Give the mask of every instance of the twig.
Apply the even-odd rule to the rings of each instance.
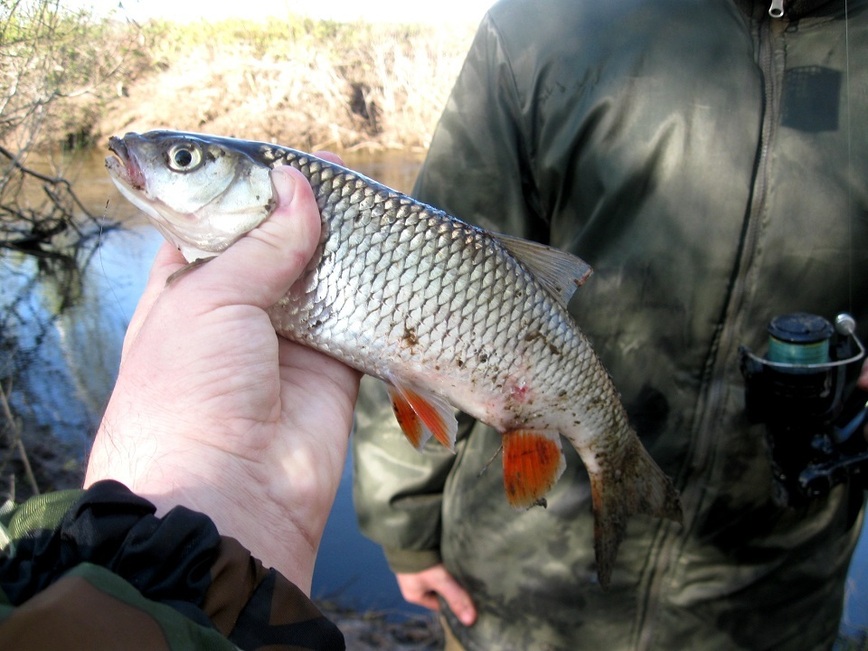
[[[24,467],[25,473],[34,495],[39,495],[40,491],[34,474],[24,445],[22,440],[20,427],[17,424],[13,415],[7,398],[7,394],[11,394],[12,384],[12,380],[10,377],[8,389],[0,390],[0,406],[9,424],[13,437],[12,443],[17,449]]]
[[[10,161],[13,167],[28,175],[54,186],[60,185],[65,187],[71,199],[82,212],[93,221],[97,218],[83,205],[74,192],[70,183],[65,177],[53,177],[43,174],[25,166],[20,161],[14,154],[4,147],[0,145],[0,153]],[[45,191],[54,201],[56,205],[59,200],[54,198],[46,186]]]

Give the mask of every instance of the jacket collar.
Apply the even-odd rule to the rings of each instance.
[[[841,0],[783,0],[784,6],[784,15],[782,19],[787,20],[794,20],[811,14],[824,5],[838,4]],[[741,0],[737,3],[750,15],[756,7],[761,6],[763,9],[763,13],[768,12],[773,0]]]

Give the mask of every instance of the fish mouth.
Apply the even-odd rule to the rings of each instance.
[[[140,166],[123,138],[112,136],[109,140],[108,149],[114,154],[105,158],[105,166],[112,176],[134,190],[145,191],[145,179]]]

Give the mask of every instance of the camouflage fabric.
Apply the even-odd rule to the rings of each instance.
[[[220,536],[208,517],[177,506],[161,518],[155,517],[153,505],[129,492],[123,485],[101,481],[86,491],[66,491],[35,498],[17,507],[7,504],[0,514],[0,648],[22,650],[146,649],[156,651],[261,649],[294,651],[345,649],[342,635],[293,584],[272,569],[266,569],[234,539]]]
[[[771,316],[799,310],[831,317],[845,309],[856,317],[864,340],[868,323],[868,92],[866,1],[849,1],[845,38],[844,2],[789,2],[785,20],[770,20],[767,2],[642,0],[601,3],[587,0],[502,0],[484,17],[441,119],[414,192],[418,198],[473,223],[569,249],[590,263],[596,272],[571,300],[570,310],[610,372],[643,442],[683,494],[684,526],[637,516],[630,521],[608,592],[595,585],[589,488],[579,459],[567,451],[567,469],[544,508],[515,513],[504,500],[496,431],[466,422],[455,456],[438,449],[420,456],[402,439],[383,400],[366,387],[354,442],[356,504],[363,531],[383,546],[395,571],[414,572],[441,561],[470,592],[479,610],[478,623],[467,629],[446,612],[452,631],[467,649],[793,649],[828,649],[836,638],[847,568],[861,526],[862,488],[844,486],[800,509],[776,505],[762,427],[747,423],[737,351],[741,343],[760,351]]]

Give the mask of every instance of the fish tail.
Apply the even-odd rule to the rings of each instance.
[[[682,523],[682,513],[678,493],[671,481],[657,465],[635,435],[631,433],[622,457],[617,464],[602,463],[597,471],[589,473],[595,522],[594,543],[599,581],[604,588],[608,587],[618,548],[625,534],[627,521],[630,515],[640,513],[663,517]]]

